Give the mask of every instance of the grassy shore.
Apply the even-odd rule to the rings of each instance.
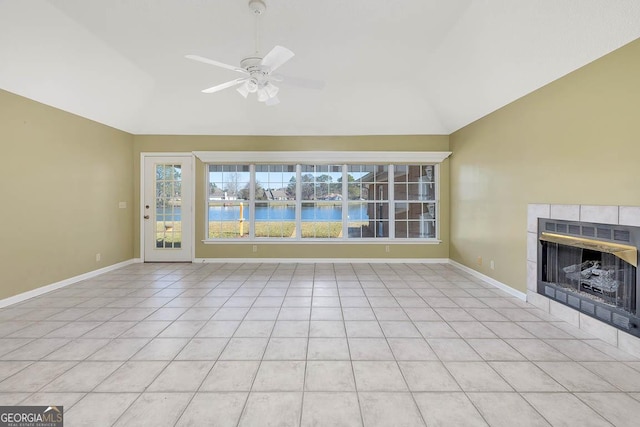
[[[301,225],[303,237],[327,238],[340,237],[342,233],[342,221],[336,221],[334,222],[303,222]],[[284,238],[295,237],[295,222],[274,222],[260,221],[255,223],[255,237],[279,237]],[[231,221],[227,222],[210,222],[209,233],[209,238],[236,238],[240,237],[240,227],[238,221]],[[244,222],[242,237],[249,237],[249,222]]]
[[[342,236],[342,221],[319,221],[317,222],[302,222],[301,226],[302,238],[336,238]],[[227,221],[223,222],[213,221],[209,223],[208,238],[212,239],[223,238],[249,238],[249,222],[244,223],[242,229],[242,236],[240,236],[240,225],[238,221]],[[295,222],[274,222],[260,221],[255,223],[255,237],[267,237],[286,238],[295,237]],[[181,223],[177,222],[171,226],[165,226],[164,222],[157,222],[156,231],[156,240],[168,242],[180,242],[182,237],[181,227]],[[350,226],[355,226],[366,225],[366,223],[358,224],[350,224]]]

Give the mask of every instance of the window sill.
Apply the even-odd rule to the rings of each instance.
[[[271,239],[266,238],[262,239],[219,239],[213,240],[209,239],[201,240],[204,245],[225,244],[264,244],[268,245],[275,244],[288,244],[292,245],[305,244],[345,244],[368,245],[437,245],[443,242],[438,239],[395,239],[391,240],[387,239],[351,239],[347,240],[335,239],[284,239]]]

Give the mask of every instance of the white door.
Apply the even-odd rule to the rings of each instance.
[[[192,198],[193,174],[193,158],[192,154],[184,155],[156,156],[143,154],[143,175],[142,226],[143,258],[145,262],[177,262],[192,261],[193,231],[193,202]]]

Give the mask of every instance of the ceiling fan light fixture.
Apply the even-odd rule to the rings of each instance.
[[[237,91],[245,98],[247,98],[249,92],[246,86],[246,83],[237,88]]]
[[[270,98],[274,97],[278,94],[279,90],[280,89],[276,86],[268,82],[265,85],[264,89],[267,93]]]
[[[277,95],[266,100],[265,104],[268,106],[272,106],[276,105],[280,103],[279,98],[278,100]]]
[[[262,88],[257,91],[257,98],[259,102],[266,102],[270,97],[266,89],[264,88]]]
[[[247,79],[246,85],[245,83],[246,88],[249,93],[255,93],[258,89],[258,83],[257,79],[253,78],[252,78],[248,80]]]

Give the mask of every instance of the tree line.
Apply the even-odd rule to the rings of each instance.
[[[316,176],[312,174],[303,174],[301,177],[301,194],[302,200],[325,200],[333,196],[342,196],[342,177],[334,181],[332,176],[327,174]],[[270,200],[274,198],[273,192],[277,190],[283,190],[287,200],[294,200],[296,196],[297,179],[292,177],[285,188],[265,188],[261,182],[256,181],[255,186],[255,200]],[[239,182],[238,174],[232,172],[228,177],[221,191],[226,192],[228,197],[233,197],[237,199],[246,200],[250,199],[250,183],[243,182]],[[348,178],[348,196],[350,200],[366,199],[368,195],[368,185],[357,182],[353,176],[349,173]],[[215,182],[209,182],[209,193],[214,194],[219,188]]]

